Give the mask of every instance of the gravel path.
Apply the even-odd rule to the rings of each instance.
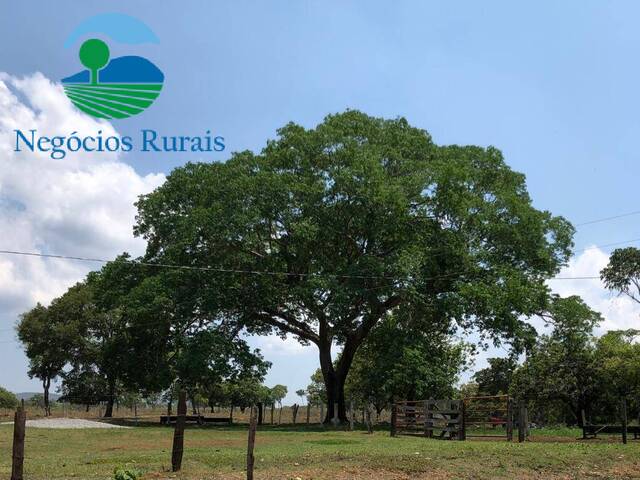
[[[26,420],[26,427],[39,428],[64,429],[85,429],[98,428],[102,429],[123,428],[130,428],[132,427],[121,426],[95,421],[86,420],[84,419],[62,418],[48,418],[50,419]],[[7,422],[4,424],[13,424],[13,422]]]

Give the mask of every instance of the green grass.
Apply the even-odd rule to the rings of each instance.
[[[362,432],[326,431],[319,427],[307,429],[264,426],[258,432],[255,454],[257,479],[410,479],[421,478],[450,479],[576,478],[640,478],[640,441],[632,442],[626,445],[611,441],[577,441],[579,430],[538,430],[534,432],[533,441],[521,444],[495,440],[445,441],[404,436],[391,438],[386,431],[376,431],[372,436]],[[186,431],[183,470],[176,478],[166,471],[170,468],[172,429],[167,427],[148,426],[131,429],[97,430],[61,430],[27,429],[25,479],[109,479],[115,467],[130,466],[146,472],[144,478],[223,479],[243,478],[246,455],[246,426],[198,428],[190,428]],[[0,429],[0,477],[8,479],[10,470],[12,427],[4,424]]]

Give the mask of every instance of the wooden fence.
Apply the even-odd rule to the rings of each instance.
[[[433,438],[464,440],[468,437],[502,438],[512,442],[516,411],[513,400],[507,394],[497,396],[471,397],[455,400],[449,399],[410,401],[399,401],[394,403],[392,407],[391,424],[391,435],[403,434],[408,435],[418,435]],[[518,441],[523,442],[527,437],[528,424],[526,404],[522,401],[517,409]]]
[[[438,400],[431,399],[420,401],[402,401],[394,403],[392,413],[392,435],[403,434],[423,435],[428,437],[464,440],[464,403],[459,400],[442,399]]]
[[[507,395],[498,395],[496,396],[481,396],[467,397],[463,399],[465,415],[464,421],[466,437],[500,438],[505,437],[507,441],[511,441],[513,435],[514,413],[513,400]]]

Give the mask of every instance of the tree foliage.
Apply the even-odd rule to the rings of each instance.
[[[12,409],[18,407],[18,399],[15,394],[0,386],[0,408],[5,409]]]
[[[387,120],[373,118],[353,110],[330,116],[313,130],[290,123],[260,153],[240,152],[224,163],[191,163],[172,172],[163,185],[137,203],[139,214],[135,232],[149,241],[145,260],[223,270],[190,272],[200,311],[247,328],[251,333],[293,335],[303,343],[317,345],[328,398],[327,419],[332,418],[334,402],[338,402],[340,419],[345,420],[344,383],[357,350],[380,319],[393,309],[405,309],[429,323],[474,327],[496,340],[504,336],[515,341],[532,330],[521,319],[542,310],[547,294],[545,279],[557,272],[568,256],[573,229],[565,220],[532,207],[523,176],[509,168],[496,148],[436,146],[425,131],[411,127],[405,119]],[[340,360],[331,359],[331,344],[342,345]],[[271,272],[263,275],[238,273],[242,271]]]
[[[608,289],[617,291],[627,296],[636,302],[640,303],[640,249],[632,247],[614,250],[610,256],[608,265],[601,272],[601,277],[605,285]]]
[[[448,332],[421,331],[400,322],[396,316],[388,315],[373,330],[357,353],[346,386],[347,395],[357,401],[359,405],[374,404],[378,413],[395,399],[412,400],[431,398],[449,398],[453,395],[454,387],[471,354],[470,346],[453,340]]]
[[[600,314],[591,310],[580,298],[575,296],[564,298],[554,296],[544,317],[553,328],[550,334],[541,336],[534,348],[528,354],[525,363],[515,373],[511,390],[515,397],[535,400],[542,404],[559,400],[567,411],[566,422],[571,423],[580,422],[582,410],[590,412],[597,394],[597,366],[594,361],[595,341],[593,330],[602,319]]]
[[[82,343],[81,336],[81,319],[85,314],[84,310],[86,293],[81,285],[75,285],[69,289],[66,295],[56,299],[47,307],[40,304],[22,315],[16,329],[19,339],[23,345],[29,361],[28,376],[40,379],[43,387],[43,406],[46,415],[50,414],[49,390],[52,382],[61,374],[71,355],[77,352]]]
[[[495,395],[508,394],[511,386],[513,374],[517,366],[517,360],[514,355],[504,358],[488,358],[489,367],[480,370],[473,375],[473,379],[477,386],[476,395]]]

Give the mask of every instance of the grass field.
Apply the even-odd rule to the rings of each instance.
[[[255,455],[257,479],[496,479],[561,479],[608,478],[615,479],[640,478],[640,440],[622,446],[618,438],[590,441],[578,441],[579,430],[536,430],[531,441],[523,444],[480,440],[460,442],[408,437],[390,438],[387,431],[377,431],[371,436],[362,431],[349,432],[325,430],[320,427],[281,427],[263,426],[258,431]],[[246,451],[246,426],[187,428],[185,439],[185,452],[182,472],[176,475],[169,472],[172,434],[173,430],[167,427],[145,426],[129,429],[91,430],[67,430],[27,429],[25,479],[110,479],[115,466],[130,466],[145,472],[144,479],[176,478],[189,479],[243,479]],[[0,477],[8,478],[10,473],[12,426],[3,424],[0,428]]]

